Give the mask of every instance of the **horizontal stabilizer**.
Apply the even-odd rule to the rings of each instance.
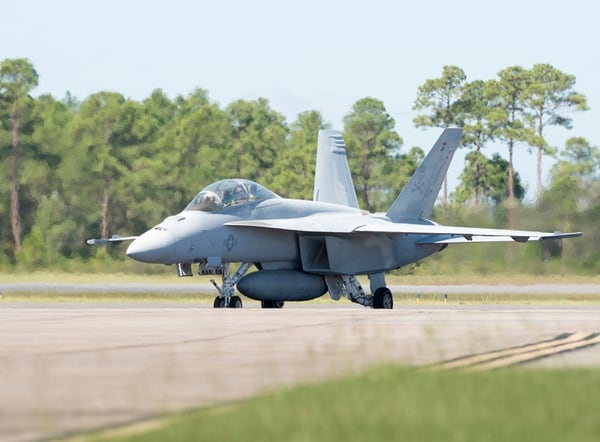
[[[553,240],[567,239],[570,238],[581,237],[583,233],[579,232],[564,233],[560,232],[554,232],[553,234],[548,236],[540,237],[540,241]]]
[[[578,237],[582,236],[581,232],[573,232],[569,233],[545,234],[545,236],[529,236],[503,235],[499,236],[467,235],[433,235],[417,241],[416,244],[424,245],[425,244],[451,244],[470,243],[493,242],[518,242],[537,241],[558,240]],[[533,233],[544,233],[542,232],[530,232]]]

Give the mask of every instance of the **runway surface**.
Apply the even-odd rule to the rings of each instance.
[[[363,371],[374,365],[389,362],[417,366],[433,364],[464,356],[535,343],[536,350],[542,342],[558,338],[573,342],[600,332],[600,306],[486,306],[423,305],[401,306],[392,311],[376,311],[358,306],[302,304],[278,310],[261,310],[254,302],[239,310],[213,310],[210,306],[100,303],[70,304],[0,303],[0,440],[38,440],[143,420],[166,412],[227,402],[300,382],[312,382],[338,375]],[[583,347],[527,363],[526,367],[561,367],[600,366],[600,345]]]

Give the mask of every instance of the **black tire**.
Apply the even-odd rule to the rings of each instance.
[[[231,308],[243,308],[243,304],[241,298],[238,296],[232,296],[228,307]]]
[[[373,309],[393,309],[393,297],[391,291],[386,287],[379,287],[375,292],[373,296]]]
[[[218,297],[216,297],[214,301],[213,306],[215,308],[223,308],[224,306],[224,298]]]
[[[268,309],[277,308],[282,308],[284,305],[284,301],[261,301],[261,307],[264,308],[270,308]]]

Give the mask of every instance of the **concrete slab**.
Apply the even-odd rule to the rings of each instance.
[[[414,365],[424,365],[459,356],[549,339],[565,332],[600,332],[600,306],[434,306],[400,307],[392,311],[375,311],[357,306],[320,306],[302,304],[278,310],[261,310],[254,302],[240,310],[214,310],[206,306],[133,304],[0,304],[0,440],[35,440],[140,420],[168,411],[232,401],[299,382],[311,382],[342,374],[359,372],[373,365],[389,362]],[[535,364],[569,367],[600,366],[600,345],[554,357]]]

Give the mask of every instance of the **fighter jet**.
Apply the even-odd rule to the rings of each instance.
[[[234,291],[261,302],[262,308],[281,308],[285,301],[306,301],[328,293],[335,300],[345,297],[359,304],[376,309],[393,309],[393,297],[385,282],[385,272],[416,262],[445,249],[449,244],[508,241],[518,242],[556,240],[581,236],[581,232],[564,233],[448,226],[438,224],[428,219],[453,156],[459,144],[462,133],[461,128],[447,128],[442,134],[386,213],[371,213],[360,209],[348,165],[345,145],[340,131],[328,130],[319,131],[313,200],[285,199],[256,182],[240,178],[220,180],[202,189],[180,213],[169,217],[140,236],[88,240],[88,244],[101,244],[133,240],[126,252],[129,257],[140,262],[175,265],[179,277],[194,276],[193,266],[197,266],[197,274],[221,275],[221,284],[211,280],[219,294],[214,301],[214,308],[242,308],[242,300]],[[367,275],[371,293],[366,293],[356,275]],[[235,263],[240,265],[233,274],[229,268]]]

